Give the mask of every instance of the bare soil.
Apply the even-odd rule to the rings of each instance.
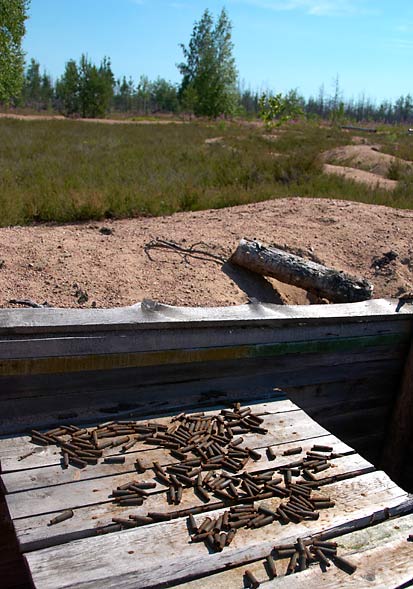
[[[256,276],[228,264],[182,256],[170,250],[149,250],[150,259],[144,249],[145,244],[156,238],[172,240],[184,247],[203,241],[198,247],[227,259],[242,237],[256,238],[264,243],[277,245],[340,270],[368,278],[375,286],[374,297],[397,296],[413,289],[413,211],[395,209],[336,200],[288,198],[218,210],[179,213],[169,217],[141,218],[94,223],[3,228],[0,232],[0,306],[9,308],[11,299],[25,299],[62,307],[108,307],[128,305],[149,298],[172,305],[209,306],[241,304],[255,298],[265,302],[299,304],[315,302],[305,291]]]
[[[387,190],[393,190],[398,186],[398,181],[385,178],[376,173],[370,172],[352,167],[340,165],[324,164],[323,171],[328,174],[335,174],[354,181],[357,182],[362,183],[374,188],[376,187],[383,188]]]
[[[378,186],[388,190],[393,190],[397,187],[398,181],[389,179],[389,172],[393,164],[408,169],[412,167],[412,163],[380,151],[381,146],[374,144],[367,144],[365,139],[356,136],[352,138],[354,145],[348,145],[335,148],[328,151],[323,154],[324,168],[324,173],[341,175],[347,178],[360,183],[366,184],[372,187]]]

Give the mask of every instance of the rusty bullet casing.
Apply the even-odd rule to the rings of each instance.
[[[131,514],[133,515],[129,515],[129,518],[133,520],[139,525],[139,524],[142,525],[153,523],[153,522],[152,518],[145,516],[141,515],[137,515]]]
[[[205,541],[209,536],[213,536],[212,532],[210,531],[206,532],[204,532],[195,534],[191,537],[191,541],[194,542],[198,542]]]
[[[275,562],[272,556],[267,554],[266,559],[266,566],[270,579],[277,577],[277,574]]]
[[[319,509],[330,508],[335,506],[335,502],[333,501],[315,501],[311,500],[315,509]]]
[[[245,576],[251,588],[254,589],[258,588],[260,584],[254,575],[251,571],[247,569],[245,572]]]
[[[314,548],[314,553],[319,561],[319,562],[323,564],[327,567],[330,567],[330,563],[331,564],[329,560],[319,548],[315,547]]]
[[[121,464],[125,463],[125,456],[107,456],[109,457],[105,457],[104,462],[106,464]]]
[[[342,557],[336,556],[331,556],[332,560],[335,565],[339,568],[351,575],[352,574],[356,571],[357,567],[358,566],[354,565]]]
[[[118,504],[121,506],[140,506],[142,505],[144,500],[143,497],[138,497],[134,498],[121,498]]]
[[[198,527],[196,523],[196,521],[193,515],[194,514],[189,514],[189,525],[190,529],[193,533],[197,533],[198,531]]]
[[[298,551],[295,550],[293,555],[292,553],[286,572],[286,576],[287,575],[294,573],[296,568],[299,555]]]
[[[97,449],[104,449],[108,447],[112,446],[112,442],[109,440],[105,441],[98,442],[98,443],[96,446]]]
[[[251,527],[256,528],[263,527],[270,524],[274,522],[274,518],[271,516],[266,516],[262,518],[257,522],[253,525],[251,525]],[[251,524],[253,523],[252,521]]]
[[[236,534],[236,530],[233,528],[231,528],[228,532],[226,539],[226,545],[229,546],[233,540]]]
[[[214,523],[210,517],[206,517],[202,523],[198,528],[198,533],[200,533],[212,530]]]
[[[152,518],[155,521],[168,521],[170,520],[172,516],[170,513],[160,512],[148,512],[147,516]]]
[[[223,514],[221,514],[216,520],[213,528],[214,532],[220,532],[222,527],[223,518]]]
[[[277,514],[282,523],[287,524],[290,522],[290,518],[289,517],[283,509],[279,506],[276,511]]]
[[[69,509],[64,511],[55,517],[51,519],[49,523],[48,522],[48,526],[51,526],[64,521],[73,517],[74,513],[73,509]]]
[[[314,444],[311,449],[311,451],[320,452],[332,452],[333,450],[333,448],[329,446],[320,445]]]
[[[121,524],[122,527],[129,528],[133,528],[137,526],[137,522],[131,519],[129,519],[118,517],[112,517],[112,522],[116,523]]]
[[[168,495],[169,503],[174,504],[176,500],[176,490],[174,486],[172,485],[171,485],[168,490]]]
[[[146,470],[146,469],[143,465],[143,464],[139,458],[136,458],[135,461],[135,466],[136,470],[140,473],[144,473]]]
[[[313,473],[318,473],[323,471],[329,469],[331,465],[328,463],[326,464],[319,465],[315,467],[314,466]]]
[[[130,437],[128,436],[123,436],[116,440],[113,440],[112,443],[112,447],[115,447],[120,445],[125,444],[130,441]]]
[[[261,512],[266,515],[269,516],[273,517],[274,519],[278,519],[278,515],[272,510],[263,505],[260,505],[258,508],[259,512]]]
[[[74,456],[70,456],[70,464],[71,464],[80,468],[83,468],[87,466],[87,462],[86,461],[81,459]]]
[[[291,547],[275,547],[275,551],[278,558],[281,559],[290,557],[297,552],[294,546]]]
[[[287,456],[301,453],[302,452],[302,448],[301,446],[297,446],[286,450],[283,452],[283,456]]]
[[[259,452],[253,449],[247,448],[249,455],[254,461],[256,461],[260,460],[262,456],[261,455]]]
[[[299,510],[297,507],[296,512],[297,514],[303,518],[307,518],[312,520],[316,520],[319,519],[319,513],[314,511],[311,511],[299,508]]]

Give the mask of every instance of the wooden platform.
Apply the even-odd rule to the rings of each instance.
[[[291,456],[283,456],[284,451],[299,444],[306,453],[315,443],[331,446],[341,457],[333,459],[331,468],[317,474],[321,489],[335,501],[335,507],[321,510],[319,520],[282,525],[277,522],[258,529],[239,529],[231,545],[211,554],[203,543],[190,543],[187,517],[176,517],[171,520],[98,536],[96,530],[110,523],[114,516],[126,517],[130,514],[146,514],[150,511],[172,512],[203,504],[191,489],[184,489],[182,503],[177,506],[167,505],[164,486],[159,483],[141,507],[118,507],[109,496],[113,489],[132,480],[154,480],[153,470],[137,475],[134,465],[137,455],[149,470],[155,460],[164,466],[176,462],[167,449],[151,447],[139,441],[127,454],[124,464],[100,464],[80,469],[72,467],[62,470],[60,452],[56,446],[34,446],[27,435],[0,438],[1,481],[21,551],[26,559],[36,589],[88,588],[129,589],[172,586],[191,588],[241,588],[245,586],[244,569],[252,570],[264,587],[284,588],[318,587],[322,580],[323,587],[400,587],[413,580],[413,544],[406,541],[413,528],[413,503],[411,497],[350,447],[328,432],[292,402],[274,393],[274,400],[251,404],[254,413],[263,416],[267,435],[245,434],[243,446],[263,450],[261,460],[248,462],[247,472],[261,472],[291,463]],[[287,544],[299,538],[321,535],[326,538],[338,538],[339,554],[346,555],[358,568],[351,576],[333,566],[324,574],[316,564],[306,571],[283,578],[288,561],[277,561],[278,578],[270,580],[262,561],[275,544]],[[47,525],[52,518],[69,507],[75,511],[72,518],[52,526]],[[217,515],[225,510],[217,509],[218,501],[213,498],[205,507],[208,515]],[[278,457],[273,461],[268,461],[265,449],[273,445]],[[274,497],[263,502],[274,510],[281,501]],[[169,424],[172,416],[164,416],[153,421]],[[222,407],[216,407],[205,413],[216,414]],[[205,519],[205,513],[194,517],[199,521]],[[106,455],[117,454],[114,447]]]

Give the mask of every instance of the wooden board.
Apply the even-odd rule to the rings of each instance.
[[[395,589],[408,582],[413,580],[413,570],[412,566],[413,544],[406,541],[413,528],[413,514],[390,520],[350,533],[336,537],[335,540],[338,544],[338,553],[357,567],[356,572],[350,575],[333,566],[323,573],[318,565],[313,565],[307,570],[288,577],[284,576],[288,563],[286,559],[276,561],[277,579],[270,580],[263,561],[259,560],[242,567],[237,567],[208,577],[208,583],[216,589],[244,589],[243,576],[246,568],[252,571],[264,589],[306,589],[322,587],[328,589],[359,589],[371,587],[383,589]],[[205,589],[205,579],[198,579],[177,585],[181,589]]]
[[[142,507],[132,508],[114,506],[107,498],[96,504],[86,505],[70,504],[76,511],[76,518],[72,518],[57,526],[48,527],[47,523],[60,511],[50,512],[13,520],[22,551],[26,551],[70,541],[76,538],[86,537],[95,535],[96,529],[111,522],[111,518],[115,516],[127,517],[131,513],[146,515],[147,511],[163,511],[174,512],[194,506],[203,504],[194,494],[192,490],[184,489],[183,498],[179,506],[166,506],[165,495],[161,492],[151,494]],[[335,460],[333,472],[335,476],[351,477],[355,471],[367,473],[374,469],[371,464],[360,457],[351,455]],[[325,436],[321,438],[313,438],[302,444],[304,448],[311,447],[313,443],[333,443],[336,439],[331,436]],[[250,465],[246,470],[252,472],[266,468],[263,460]],[[206,508],[212,511],[218,500],[213,498]],[[280,446],[283,450],[295,445],[290,443]],[[338,451],[345,451],[346,446],[337,444]],[[324,483],[320,472],[319,479],[321,484]],[[148,480],[143,475],[140,480]],[[277,464],[283,464],[280,459]],[[140,478],[135,476],[134,480]],[[288,457],[284,457],[284,462]]]
[[[224,569],[236,562],[240,564],[266,557],[274,543],[287,543],[299,536],[313,535],[327,529],[331,529],[352,520],[369,521],[373,511],[377,512],[402,504],[408,497],[384,473],[374,472],[326,487],[326,491],[337,501],[337,508],[323,511],[318,521],[282,526],[277,523],[260,529],[253,533],[249,530],[241,530],[229,548],[220,553],[208,554],[203,544],[193,544],[189,542],[186,520],[176,520],[103,536],[74,541],[69,544],[28,553],[26,557],[37,589],[55,589],[76,587],[80,589],[104,582],[105,588],[134,589],[138,587],[155,587]],[[373,492],[375,499],[373,509],[370,496]],[[211,512],[215,516],[223,511]],[[274,499],[269,504],[273,506]]]
[[[30,443],[30,436],[26,435],[6,436],[0,437],[0,465],[2,473],[56,465],[60,465],[59,453],[54,446],[37,446]],[[297,406],[278,392],[272,391],[273,400],[263,400],[257,399],[250,403],[254,413],[261,416],[266,415],[273,415],[300,410]],[[149,413],[143,421],[146,425],[155,422],[170,425],[172,416],[161,416],[151,417]],[[228,406],[216,403],[215,405],[204,410],[206,416],[215,414],[218,410]],[[141,419],[129,411],[122,415],[111,416],[110,419]],[[147,450],[151,447],[139,442],[127,455],[136,451],[136,449]],[[22,460],[19,459],[34,449],[35,453]],[[83,472],[96,472],[94,467],[90,469],[86,468]],[[93,426],[97,423],[86,423],[84,427]],[[107,455],[117,454],[109,449]],[[108,415],[104,421],[108,421]]]
[[[215,517],[224,511],[215,497],[206,505],[194,494],[193,489],[184,489],[180,506],[168,506],[165,496],[165,487],[159,483],[152,491],[142,506],[126,508],[113,504],[109,496],[113,488],[131,480],[153,480],[153,471],[149,469],[145,474],[136,474],[133,465],[137,455],[149,468],[155,459],[165,466],[175,461],[166,450],[139,443],[126,453],[124,465],[95,465],[81,470],[71,467],[62,471],[59,454],[51,447],[37,449],[26,435],[0,439],[0,453],[3,472],[1,478],[19,544],[31,571],[36,589],[90,589],[97,587],[107,589],[158,588],[171,584],[202,581],[202,588],[215,588],[214,580],[233,572],[233,577],[247,565],[253,566],[269,552],[275,543],[288,543],[297,537],[322,533],[341,533],[350,524],[357,529],[382,521],[389,514],[404,514],[413,508],[407,494],[349,446],[331,434],[289,400],[279,398],[274,402],[265,399],[252,405],[254,413],[262,415],[267,435],[245,434],[243,445],[260,450],[261,458],[246,465],[247,472],[267,471],[289,463],[293,458],[282,453],[289,448],[300,445],[305,452],[318,443],[329,445],[342,456],[331,460],[332,467],[327,471],[318,473],[320,488],[336,502],[333,509],[321,510],[319,520],[281,526],[278,522],[255,530],[240,529],[232,544],[222,552],[209,554],[204,544],[190,543],[186,518],[178,514],[182,509],[203,505],[205,513],[195,516],[200,521],[206,514]],[[177,512],[173,519],[104,535],[96,534],[99,528],[110,523],[113,516],[127,517],[133,513],[145,514],[149,511]],[[53,526],[47,525],[51,518],[67,508],[74,508],[73,518]],[[273,462],[268,460],[265,450],[270,444],[278,456]],[[273,510],[279,505],[280,499],[272,498],[264,502]],[[171,415],[152,418],[156,422],[170,423]],[[218,408],[209,408],[206,413],[214,414]],[[235,581],[226,588],[239,587]],[[23,459],[18,459],[33,450],[37,450]],[[111,449],[107,454],[117,454],[117,449]]]

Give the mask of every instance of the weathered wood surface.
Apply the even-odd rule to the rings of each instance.
[[[384,473],[375,472],[325,487],[326,491],[336,502],[337,508],[330,510],[324,510],[317,522],[304,522],[291,526],[281,526],[277,523],[252,533],[248,530],[242,530],[237,534],[231,547],[221,553],[207,554],[204,544],[189,544],[186,521],[173,520],[106,536],[74,541],[69,544],[28,553],[26,557],[37,589],[88,588],[103,582],[106,588],[132,589],[138,587],[160,587],[169,583],[192,578],[223,569],[236,563],[240,564],[264,558],[275,543],[287,543],[299,536],[312,535],[352,521],[362,525],[370,520],[373,512],[380,513],[386,508],[396,507],[405,502],[407,495],[393,483]],[[154,558],[154,546],[161,558]],[[374,506],[370,503],[372,493],[375,497]]]
[[[66,487],[66,502],[55,511],[46,513],[33,511],[29,516],[14,520],[15,528],[22,550],[26,551],[56,544],[76,538],[94,535],[95,529],[106,524],[116,515],[123,517],[131,512],[131,508],[116,506],[108,500],[108,493],[106,485],[106,494],[99,503],[87,504],[86,500],[76,501],[80,496],[76,493],[72,495],[70,488]],[[204,505],[206,509],[212,510],[218,499],[212,497],[210,503],[206,505],[194,494],[192,489],[184,489],[182,501],[179,506],[167,506],[166,499],[164,493],[166,487],[159,487],[158,492],[154,491],[141,507],[132,508],[133,513],[138,513],[144,515],[149,511],[161,511],[176,512],[193,506]],[[353,453],[332,461],[332,470],[327,473],[318,473],[317,477],[321,485],[328,484],[331,476],[344,479],[349,478],[356,474],[372,472],[374,468],[369,462],[357,455]],[[281,457],[274,462],[268,463],[264,456],[260,461],[248,464],[246,472],[255,472],[265,470],[288,463],[288,457]],[[68,507],[75,508],[77,517],[66,521],[57,527],[47,527],[47,523],[60,511]],[[303,448],[309,448],[314,443],[333,443],[336,439],[330,436],[323,436],[302,442]],[[93,487],[92,492],[99,493],[99,480],[94,479],[86,488],[86,492]],[[144,475],[130,476],[135,480],[150,480],[154,473],[149,472]],[[345,452],[348,446],[338,443],[334,446],[340,452]],[[297,443],[289,443],[279,447],[283,452]],[[107,481],[100,481],[105,484],[110,486]]]
[[[70,465],[67,469],[62,470],[60,463],[48,465],[46,461],[42,464],[38,463],[37,468],[30,470],[16,470],[2,475],[2,480],[5,492],[9,494],[51,486],[62,485],[94,479],[104,479],[125,474],[136,475],[134,464],[137,457],[148,470],[147,476],[152,476],[152,466],[154,461],[158,461],[161,465],[166,466],[179,462],[163,448],[155,448],[147,445],[139,451],[129,451],[125,453],[116,453],[114,448],[106,456],[125,456],[125,464],[106,464],[102,462],[79,469]],[[263,444],[259,438],[248,437],[242,445],[258,450],[261,455],[261,459],[257,461],[252,461],[247,464],[246,469],[254,471],[272,468],[285,465],[292,461],[290,457],[281,455],[284,451],[300,444],[304,451],[310,450],[312,444],[321,443],[325,445],[334,445],[334,452],[354,454],[354,450],[334,436],[318,432],[319,435],[306,437],[308,429],[302,427],[298,416],[294,429],[296,434],[290,437],[288,442],[283,442],[276,444]],[[278,456],[275,460],[269,461],[265,451],[267,447],[271,447]]]
[[[399,481],[402,477],[406,467],[412,468],[411,463],[411,449],[413,445],[413,430],[412,426],[413,422],[413,338],[404,368],[399,393],[396,399],[390,426],[387,433],[387,437],[382,460],[383,467],[395,480]]]
[[[219,398],[228,402],[232,399],[251,399],[255,392],[260,396],[276,387],[284,388],[362,379],[376,378],[380,375],[397,375],[402,367],[406,346],[379,346],[369,349],[328,353],[287,354],[280,356],[251,358],[240,361],[225,361],[187,365],[149,367],[122,371],[108,370],[56,375],[29,375],[12,380],[11,376],[0,382],[1,390],[11,391],[6,399],[0,396],[0,433],[11,433],[31,427],[61,422],[66,413],[72,419],[97,420],[126,409],[157,412],[197,406],[204,407]]]
[[[103,500],[95,504],[87,505],[85,501],[76,502],[76,496],[70,504],[67,500],[65,504],[52,512],[14,520],[15,529],[22,552],[26,552],[49,546],[60,544],[79,538],[84,538],[95,535],[97,528],[111,523],[111,517],[127,517],[130,513],[145,515],[150,511],[158,511],[172,513],[195,506],[203,505],[206,509],[206,514],[215,509],[219,499],[212,498],[210,504],[204,504],[194,493],[192,489],[184,489],[182,501],[179,506],[168,506],[164,492],[152,493],[142,506],[138,506],[134,508],[119,507],[108,501]],[[352,455],[333,462],[335,468],[333,472],[336,477],[351,478],[356,474],[372,472],[375,467],[359,456]],[[76,516],[58,526],[46,527],[50,519],[68,507],[73,507]],[[329,479],[328,474],[324,481],[321,472],[318,478],[322,487]],[[143,477],[132,477],[137,480],[153,480]],[[274,506],[279,504],[275,501]],[[252,472],[252,468],[247,471]]]
[[[259,326],[252,322],[247,329],[236,325],[232,326],[196,327],[188,329],[139,329],[120,332],[116,330],[96,333],[44,334],[36,334],[18,335],[0,340],[0,358],[4,359],[38,357],[36,358],[63,356],[114,353],[129,353],[141,351],[155,351],[173,349],[177,347],[194,348],[216,345],[218,341],[221,346],[291,342],[295,341],[318,340],[392,334],[410,334],[410,323],[407,317],[390,317],[378,319],[355,320],[351,322],[342,322],[338,319],[328,322],[308,322],[297,319],[296,323],[284,324],[283,320],[277,321],[277,330],[272,329],[274,321],[268,321]]]
[[[412,317],[413,311],[409,305],[404,305],[396,315],[399,299],[377,299],[353,304],[338,304],[333,307],[322,305],[284,306],[265,303],[210,308],[200,307],[173,307],[158,303],[153,311],[145,310],[140,302],[128,307],[109,309],[0,309],[0,334],[9,335],[28,333],[52,333],[90,331],[106,331],[110,329],[123,330],[147,328],[168,328],[178,325],[188,324],[192,329],[198,325],[240,325],[244,322],[251,324],[275,320],[295,323],[297,319],[321,322],[344,322],[358,318],[364,322],[374,318],[379,319]]]
[[[203,504],[191,489],[184,489],[180,506],[167,505],[163,484],[149,491],[149,496],[142,506],[120,507],[112,503],[109,496],[113,488],[131,480],[153,480],[153,470],[138,475],[132,466],[137,455],[150,467],[155,459],[165,466],[175,461],[166,450],[139,443],[125,454],[125,464],[87,466],[83,471],[70,467],[63,471],[59,465],[60,457],[50,448],[40,448],[30,443],[27,436],[0,439],[0,453],[3,468],[2,481],[8,493],[6,497],[21,550],[25,553],[37,589],[91,589],[97,587],[128,589],[159,587],[202,578],[205,587],[215,587],[213,580],[229,568],[239,569],[265,557],[275,543],[287,543],[299,536],[317,533],[345,533],[349,525],[361,528],[383,520],[390,515],[403,514],[413,510],[413,506],[406,493],[338,438],[332,435],[289,400],[282,398],[276,390],[276,401],[265,398],[251,405],[254,412],[264,417],[264,426],[270,430],[267,435],[245,434],[243,445],[261,450],[261,459],[246,466],[248,472],[258,472],[276,468],[292,461],[291,456],[282,456],[286,449],[300,445],[305,453],[316,443],[329,445],[344,456],[331,460],[331,469],[317,474],[323,494],[329,495],[336,504],[333,509],[321,510],[319,520],[281,526],[278,522],[256,530],[239,530],[232,544],[221,553],[208,554],[204,544],[190,544],[186,519],[179,516],[167,522],[161,522],[102,536],[96,534],[96,529],[109,524],[113,516],[127,517],[132,513],[145,514],[149,511],[176,511]],[[74,517],[54,526],[47,525],[51,518],[67,508],[74,508]],[[217,499],[204,505],[207,514],[214,516],[222,512]],[[270,445],[276,449],[277,459],[269,462],[264,449]],[[170,424],[171,415],[142,419]],[[273,498],[264,502],[275,510],[281,499]],[[219,404],[205,410],[206,414],[213,414],[223,405]],[[18,458],[33,450],[38,450],[23,459]],[[206,515],[197,515],[196,519],[202,520]],[[117,454],[116,448],[107,454]],[[228,589],[239,585],[227,585]]]
[[[60,464],[59,455],[55,446],[38,446],[31,443],[28,435],[0,437],[0,465],[2,474],[12,471],[56,465]],[[250,404],[254,413],[260,416],[271,416],[292,411],[300,411],[299,407],[289,400],[284,398],[284,394],[279,391],[272,391],[273,400],[256,399]],[[122,416],[110,416],[110,419],[133,419],[150,424],[154,422],[166,425],[170,425],[173,415],[159,416],[151,416],[148,412],[144,419],[136,414],[131,416],[129,411]],[[227,404],[217,403],[204,409],[205,416],[216,414],[217,411],[227,407]],[[133,453],[138,449],[145,450],[151,450],[150,446],[139,441],[126,455]],[[36,451],[22,461],[18,459],[32,450]],[[110,448],[105,451],[109,455],[118,453]],[[85,428],[95,426],[96,422],[84,424]],[[107,415],[104,421],[108,421]]]
[[[247,564],[250,569],[265,589],[306,589],[322,587],[327,589],[348,588],[362,589],[370,587],[385,589],[398,589],[402,584],[413,580],[412,557],[412,544],[405,541],[413,528],[413,515],[408,515],[395,520],[391,520],[334,538],[338,545],[338,554],[357,566],[356,572],[351,576],[332,565],[326,572],[322,572],[318,565],[311,566],[309,570],[287,577],[283,577],[288,564],[288,559],[276,560],[278,578],[271,580],[262,560]],[[243,576],[246,566],[242,566],[210,576],[207,580],[214,589],[244,589]],[[180,589],[205,589],[205,579],[198,579],[177,585]]]
[[[26,492],[23,498],[20,493],[9,494],[6,498],[12,519],[26,517],[34,513],[41,513],[64,509],[68,507],[68,502],[75,502],[77,506],[89,504],[95,504],[108,499],[108,489],[112,489],[127,482],[131,479],[131,473],[125,474],[115,474],[109,477],[102,477],[98,479],[85,480],[65,485],[44,486],[40,488],[34,488]],[[327,434],[329,432],[310,419],[304,412],[296,410],[283,413],[265,415],[263,426],[269,429],[267,435],[251,434],[245,436],[245,443],[257,447],[279,444]],[[37,477],[37,472],[31,471],[30,476]],[[116,466],[111,472],[117,472]],[[91,466],[90,470],[97,467]]]
[[[261,275],[272,277],[284,283],[299,287],[323,297],[335,303],[350,303],[363,301],[371,298],[374,286],[365,279],[352,276],[343,272],[339,271],[271,246],[265,246],[259,242],[241,239],[235,251],[230,258],[231,263],[241,266]]]

